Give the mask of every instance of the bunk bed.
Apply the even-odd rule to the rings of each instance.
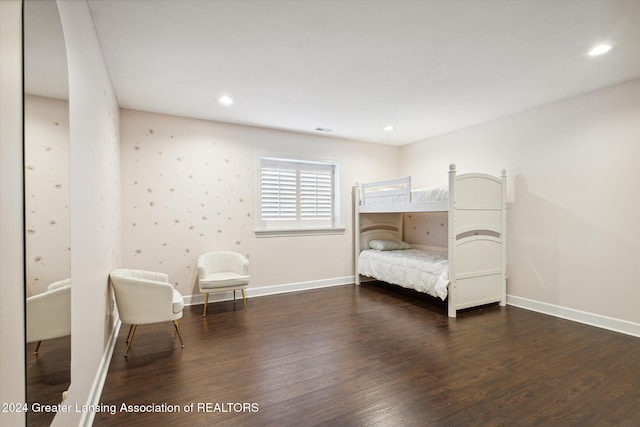
[[[430,294],[447,301],[449,317],[456,317],[457,310],[498,302],[503,307],[506,303],[506,170],[499,177],[480,173],[457,174],[455,163],[449,166],[449,186],[426,189],[411,189],[411,177],[360,184],[354,187],[354,234],[356,284],[361,284],[361,275]],[[402,213],[446,212],[448,219],[448,245],[446,249],[413,245],[409,250],[403,240]]]

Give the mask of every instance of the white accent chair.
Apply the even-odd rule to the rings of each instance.
[[[38,354],[42,340],[51,339],[71,335],[71,279],[65,279],[50,284],[45,292],[27,298],[26,303],[26,339],[27,343],[38,341],[34,354]]]
[[[169,283],[167,274],[142,270],[128,269],[119,269],[111,272],[110,277],[114,292],[119,315],[122,322],[131,325],[129,331],[125,353],[125,357],[127,357],[136,329],[138,325],[168,321],[172,321],[178,334],[182,348],[184,347],[178,321],[183,315],[184,301],[182,295]]]
[[[204,253],[199,256],[197,261],[198,273],[198,282],[200,292],[205,294],[203,318],[206,316],[209,293],[218,293],[232,290],[235,299],[235,290],[241,290],[245,309],[247,310],[246,296],[244,289],[248,287],[250,276],[248,275],[249,265],[248,260],[242,255],[236,252],[226,251]]]

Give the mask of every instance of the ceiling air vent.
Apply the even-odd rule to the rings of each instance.
[[[316,127],[318,128],[315,128],[316,131],[321,132],[327,133],[332,132],[332,129],[326,128]]]

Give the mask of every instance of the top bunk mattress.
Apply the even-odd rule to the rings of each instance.
[[[449,281],[447,253],[422,251],[417,249],[404,250],[383,251],[375,250],[363,250],[358,259],[358,273],[378,280],[416,290],[446,300]]]
[[[440,187],[430,188],[411,190],[411,202],[443,202],[449,200],[449,190],[448,186],[442,186]]]
[[[442,186],[438,187],[410,190],[410,197],[409,201],[406,194],[401,194],[383,195],[372,197],[365,197],[365,204],[371,205],[384,204],[418,203],[441,202],[447,202],[449,199],[449,191],[448,186]]]

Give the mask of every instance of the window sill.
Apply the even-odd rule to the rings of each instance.
[[[256,237],[275,237],[298,236],[325,235],[330,235],[345,234],[345,227],[333,227],[331,228],[316,228],[294,229],[254,229]]]

